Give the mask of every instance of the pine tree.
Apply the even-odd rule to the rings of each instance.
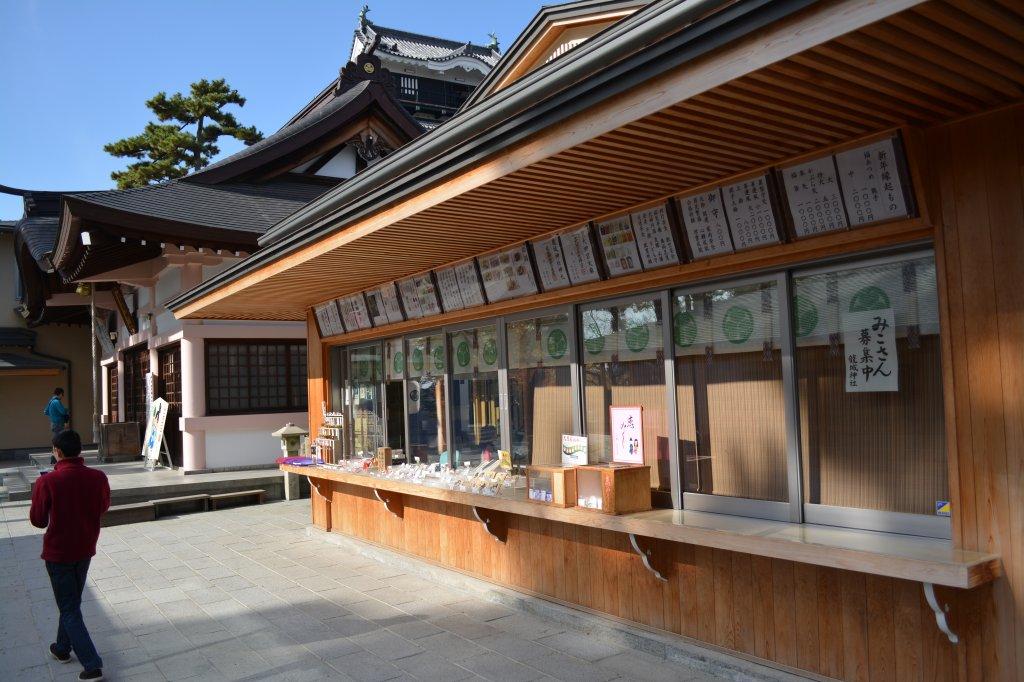
[[[242,127],[232,113],[222,110],[229,104],[244,106],[246,100],[223,79],[208,81],[204,79],[191,84],[188,97],[178,92],[169,97],[165,92],[160,92],[145,103],[161,123],[148,122],[143,133],[104,145],[104,150],[114,156],[140,159],[121,171],[115,171],[111,175],[121,189],[140,186],[181,177],[205,167],[220,150],[216,143],[221,136],[230,136],[250,145],[262,139],[262,134],[254,127]]]

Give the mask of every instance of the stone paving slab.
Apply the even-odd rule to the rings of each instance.
[[[649,680],[706,681],[718,678],[678,663],[590,639],[555,621],[523,613],[308,537],[308,501],[298,500],[191,515],[103,529],[82,607],[110,680],[471,680]],[[61,666],[48,658],[46,647],[54,636],[56,613],[41,560],[41,532],[27,524],[28,503],[10,501],[0,506],[0,587],[0,669],[4,680],[72,680],[80,669],[75,663]]]

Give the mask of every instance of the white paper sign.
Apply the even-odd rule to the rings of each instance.
[[[460,288],[460,293],[464,304],[466,308],[479,306],[485,304],[483,293],[480,282],[475,263],[471,260],[458,264],[453,268],[455,272]]]
[[[704,258],[719,254],[730,253],[734,250],[729,234],[729,230],[722,201],[720,190],[716,188],[707,192],[683,198],[680,203],[687,236],[694,258]]]
[[[796,235],[803,237],[844,229],[848,226],[835,166],[832,155],[780,170]]]
[[[460,291],[460,287],[457,275],[454,267],[435,271],[442,303],[445,311],[449,312],[463,309],[465,306]]]
[[[314,311],[318,321],[322,337],[328,337],[344,333],[344,329],[336,303],[332,301],[314,307]]]
[[[346,329],[351,331],[371,328],[371,320],[362,293],[342,297],[336,300],[343,321]]]
[[[150,403],[147,419],[142,455],[148,466],[155,464],[158,460],[164,435],[164,431],[168,410],[168,403],[162,398],[156,398]]]
[[[855,226],[908,216],[908,211],[901,183],[893,140],[889,138],[863,147],[839,153],[835,156],[839,174],[839,178],[851,224]]]
[[[895,315],[892,308],[845,313],[843,317],[844,341],[844,354],[846,370],[846,392],[898,392],[898,368]]]
[[[584,465],[588,464],[588,438],[585,436],[580,436],[563,434],[561,438],[561,464],[568,466]]]
[[[743,249],[779,243],[780,239],[771,202],[766,175],[756,177],[722,187],[726,211],[735,248]]]
[[[563,256],[558,235],[533,242],[534,254],[541,283],[545,291],[553,290],[570,286],[571,283]]]
[[[418,300],[423,315],[438,315],[442,312],[438,298],[437,292],[429,272],[414,278]]]
[[[673,235],[666,208],[663,204],[648,209],[636,212],[631,215],[633,225],[642,262],[645,269],[649,269],[678,264],[678,255],[676,241]]]
[[[539,325],[540,361],[545,366],[555,366],[568,365],[570,360],[570,331],[568,321],[562,318],[554,318]]]
[[[419,302],[419,297],[415,278],[409,278],[404,280],[400,280],[397,285],[406,314],[409,319],[417,319],[423,317],[424,314]]]
[[[515,248],[483,256],[478,259],[488,300],[494,302],[538,293],[527,249],[524,244]]]
[[[600,280],[600,273],[597,267],[589,226],[585,225],[576,229],[563,233],[559,237],[568,274],[573,285]]]
[[[636,242],[636,238],[631,225],[630,217],[627,215],[596,223],[599,239],[604,255],[609,274],[613,277],[641,271],[642,268]]]
[[[380,296],[388,322],[393,324],[404,321],[404,319],[399,302],[398,295],[394,283],[390,282],[377,288]]]
[[[610,406],[610,413],[612,448],[612,458],[614,462],[637,464],[644,464],[644,452],[642,418],[642,406]]]

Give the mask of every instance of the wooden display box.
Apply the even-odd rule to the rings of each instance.
[[[651,506],[650,465],[597,464],[576,466],[577,506],[583,509],[618,515],[650,510]]]
[[[530,501],[560,507],[570,507],[575,505],[577,497],[576,474],[576,469],[570,466],[552,465],[531,465],[526,467],[526,478],[527,496]]]

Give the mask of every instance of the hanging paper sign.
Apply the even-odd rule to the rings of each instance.
[[[506,326],[506,336],[508,347],[509,369],[518,369],[536,367],[541,364],[540,347],[537,324],[534,320],[511,322]]]
[[[845,313],[843,317],[844,355],[846,370],[846,392],[898,392],[898,368],[895,315],[891,308],[878,310]]]
[[[851,225],[856,226],[908,216],[908,209],[898,169],[898,162],[893,139],[889,138],[865,146],[836,154],[836,163]]]
[[[408,354],[407,369],[411,377],[421,377],[428,369],[428,358],[427,337],[416,337],[408,340]]]
[[[499,360],[498,341],[495,327],[484,327],[476,330],[477,352],[477,369],[482,372],[497,371],[499,364]]]
[[[321,337],[327,337],[345,333],[340,316],[337,305],[334,300],[314,307],[314,311],[317,318],[321,333]]]
[[[795,279],[795,293],[792,304],[795,342],[798,347],[830,344],[831,335],[839,332],[839,312],[838,279],[834,272],[822,275],[814,275]]]
[[[615,463],[644,464],[644,452],[642,414],[642,406],[610,406],[610,414],[612,449],[612,458]]]
[[[846,273],[839,273],[839,309],[842,316],[851,313],[893,309],[895,314],[895,322],[901,327],[916,323],[916,310],[910,309],[911,298],[904,295],[904,284],[901,264],[895,263],[872,268],[866,268]]]
[[[443,335],[435,335],[428,338],[429,359],[428,364],[430,369],[430,373],[435,375],[442,374],[446,371],[446,359],[445,344]]]
[[[349,352],[349,376],[352,381],[363,383],[373,383],[380,379],[380,358],[376,346],[352,348]]]
[[[540,281],[545,291],[553,290],[570,286],[571,283],[563,256],[559,236],[553,236],[548,238],[539,240],[532,243]]]
[[[475,263],[471,260],[458,264],[453,267],[459,286],[461,297],[466,308],[469,308],[486,304],[485,303],[481,286]]]
[[[424,313],[421,307],[415,278],[409,278],[407,279],[398,281],[397,286],[402,302],[406,314],[409,319],[417,319],[423,317]]]
[[[613,315],[608,309],[598,308],[590,310],[584,310],[581,315],[581,330],[583,338],[583,363],[611,362],[617,353],[617,335],[613,328]]]
[[[834,161],[832,155],[790,167],[781,169],[780,173],[784,184],[791,218],[797,236],[804,237],[845,229],[848,225]]]
[[[392,318],[388,310],[388,305],[385,299],[385,287],[376,288],[364,292],[366,307],[371,320],[375,327],[383,326],[393,322]],[[400,322],[401,317],[400,310],[398,312]],[[395,302],[397,308],[397,298]]]
[[[665,205],[660,205],[633,213],[631,217],[638,248],[644,269],[649,269],[678,264],[679,260],[677,246]]]
[[[424,316],[431,315],[438,315],[442,312],[436,289],[430,273],[425,273],[414,278],[418,301],[422,312]]]
[[[439,290],[443,307],[446,312],[460,310],[465,307],[460,291],[460,287],[457,275],[454,267],[435,271],[437,278]]]
[[[600,280],[600,273],[597,266],[589,225],[584,225],[578,228],[562,233],[559,238],[569,278],[573,285]]]
[[[539,355],[544,366],[559,366],[568,365],[570,356],[569,329],[568,321],[564,319],[554,319],[540,323],[539,328],[540,335],[539,342]]]
[[[625,215],[601,222],[596,224],[600,242],[609,274],[613,277],[641,271],[642,267],[637,247],[636,237],[629,216]]]
[[[478,258],[485,290],[489,301],[493,302],[538,293],[528,252],[524,244],[512,249],[482,256]]]
[[[722,187],[722,192],[733,242],[736,249],[743,249],[771,244],[776,244],[780,242],[779,232],[777,228],[766,175],[762,175]]]
[[[403,342],[401,338],[386,340],[384,343],[385,359],[385,375],[388,380],[400,380],[404,378],[406,360],[403,348]]]
[[[704,355],[707,346],[711,344],[711,337],[709,333],[710,321],[709,316],[705,314],[705,305],[703,295],[684,295],[676,298],[676,304],[672,322],[673,326],[673,337],[676,356],[695,355]]]
[[[620,309],[618,322],[617,347],[617,356],[619,361],[643,360],[656,358],[659,350],[663,349],[663,340],[660,326],[658,322],[653,303],[649,302],[641,302]]]
[[[371,328],[371,320],[362,293],[342,297],[336,300],[343,321],[346,329],[351,331]]]
[[[561,438],[561,463],[567,466],[588,465],[588,440],[586,436],[580,436],[563,434]]]
[[[716,189],[680,199],[680,205],[688,240],[694,258],[705,258],[719,254],[730,253],[734,251],[730,236],[720,190]]]
[[[389,282],[377,288],[388,322],[393,324],[404,321],[404,317],[399,302],[398,295],[394,282]]]
[[[725,300],[715,300],[712,304],[712,318],[714,322],[714,353],[726,353],[762,351],[766,341],[771,341],[774,348],[778,347],[773,338],[773,322],[776,308],[776,293],[774,289],[767,289],[737,295]]]
[[[473,331],[462,331],[451,334],[451,342],[453,357],[453,374],[471,374],[476,370],[478,365],[477,356],[477,348],[475,342]]]

